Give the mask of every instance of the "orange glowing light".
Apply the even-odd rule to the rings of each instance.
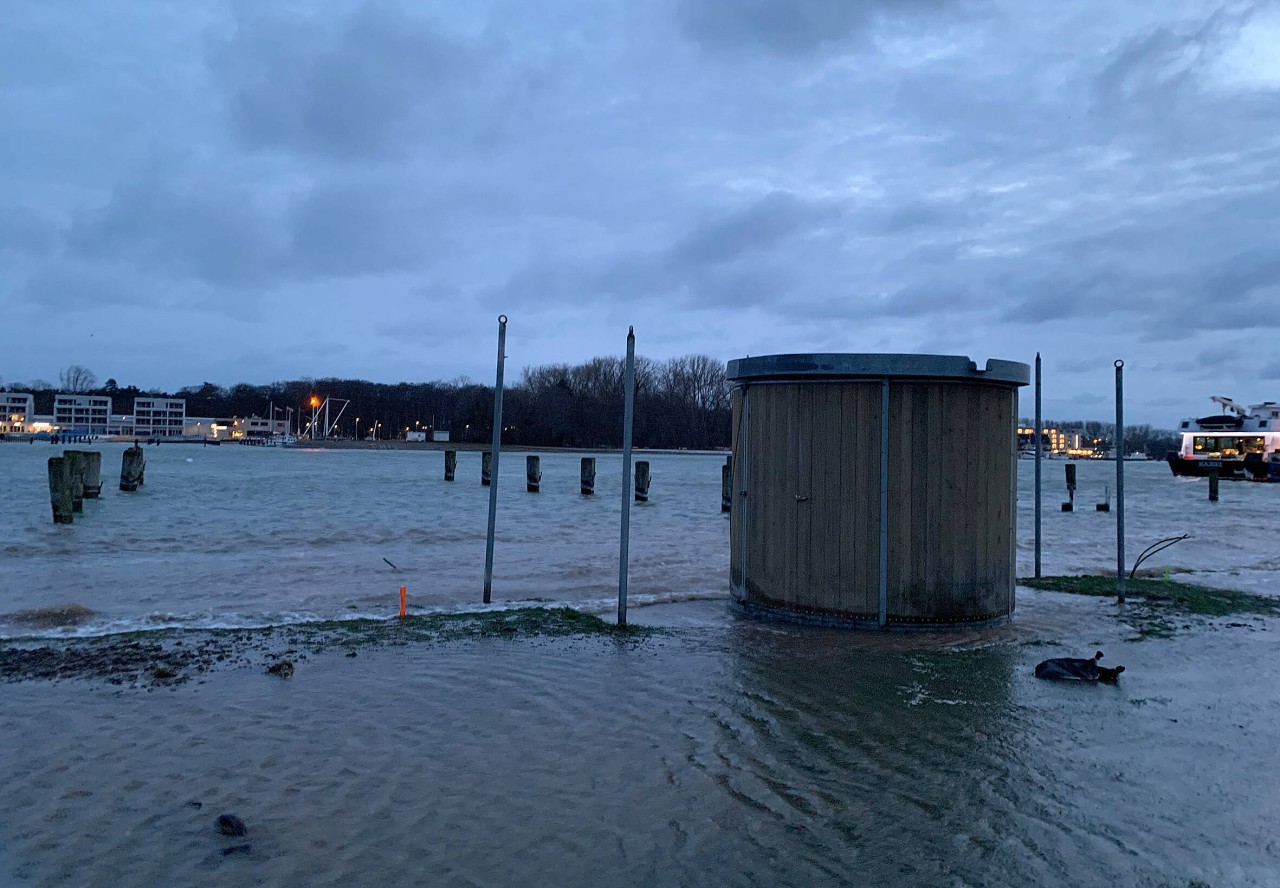
[[[317,396],[312,396],[310,399],[310,406],[315,407],[319,406],[320,402]]]

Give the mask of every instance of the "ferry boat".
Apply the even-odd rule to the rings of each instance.
[[[1216,472],[1220,478],[1280,482],[1280,404],[1270,401],[1244,407],[1228,398],[1213,395],[1212,400],[1225,408],[1222,414],[1184,420],[1180,425],[1182,440],[1180,451],[1168,453],[1167,459],[1174,476],[1204,477]]]

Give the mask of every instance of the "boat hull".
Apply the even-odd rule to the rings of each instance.
[[[1280,465],[1259,460],[1186,458],[1171,452],[1166,458],[1173,474],[1180,477],[1208,477],[1215,472],[1221,479],[1236,480],[1280,481]]]

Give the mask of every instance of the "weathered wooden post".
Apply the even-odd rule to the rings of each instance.
[[[482,486],[490,486],[492,477],[492,451],[486,450],[482,452],[481,479]]]
[[[120,491],[132,492],[144,484],[145,459],[143,449],[136,444],[124,451],[122,458],[122,466],[120,480]]]
[[[1208,500],[1211,502],[1217,502],[1219,499],[1219,473],[1215,470],[1211,470],[1208,476]]]
[[[596,471],[596,458],[586,457],[581,458],[580,479],[580,493],[583,495],[594,495]]]
[[[1076,464],[1072,463],[1067,463],[1065,467],[1066,487],[1070,501],[1062,503],[1061,510],[1064,512],[1072,512],[1074,507],[1074,495],[1076,488]]]
[[[635,465],[635,502],[648,502],[648,497],[651,477],[650,474],[650,465],[648,461],[637,461]]]
[[[48,459],[48,480],[54,524],[72,524],[74,519],[72,501],[70,467],[65,457],[53,457]]]
[[[727,513],[731,511],[732,497],[732,467],[731,463],[727,461],[722,467],[722,497],[721,506],[722,512]]]
[[[84,456],[82,452],[71,450],[64,450],[64,460],[68,470],[73,512],[83,512],[84,463]]]
[[[446,450],[444,453],[444,480],[451,482],[455,480],[457,457],[457,451],[453,450]]]
[[[540,457],[536,455],[527,455],[526,460],[527,488],[527,492],[536,493],[540,491],[541,470],[540,469]]]
[[[102,454],[98,451],[83,451],[84,461],[84,473],[83,494],[84,498],[99,498],[102,486],[101,473]]]

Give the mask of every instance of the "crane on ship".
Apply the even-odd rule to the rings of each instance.
[[[1227,397],[1214,395],[1216,396],[1211,396],[1211,400],[1221,405],[1226,410],[1230,410],[1240,417],[1247,417],[1249,414],[1247,409]]]

